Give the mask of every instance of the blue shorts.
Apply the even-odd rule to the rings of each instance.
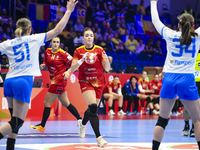
[[[18,100],[25,101],[23,102],[30,103],[31,94],[33,85],[33,76],[21,76],[19,77],[15,77],[6,79],[4,83],[4,96],[7,97],[12,97]]]
[[[176,98],[177,94],[179,97],[179,99],[185,100],[189,100],[191,101],[196,100],[199,98],[198,89],[195,82],[195,78],[193,74],[187,74],[169,73],[165,73],[164,78],[163,76],[162,86],[161,90],[160,97],[163,98],[171,99]]]

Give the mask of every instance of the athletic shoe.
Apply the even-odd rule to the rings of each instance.
[[[159,115],[160,112],[154,109],[153,112],[154,115]]]
[[[30,126],[31,129],[35,131],[38,131],[44,133],[45,131],[45,127],[42,127],[41,125],[38,125],[34,126]]]
[[[126,115],[125,111],[124,113],[123,110],[119,110],[121,111],[118,111],[117,115]]]
[[[99,136],[97,139],[97,144],[99,147],[103,147],[108,144],[107,141],[104,140],[102,136]]]
[[[141,115],[138,111],[136,114],[137,115]]]
[[[190,131],[190,137],[195,137],[194,129],[193,127]]]
[[[111,109],[110,111],[109,109],[108,115],[115,115],[115,112]]]
[[[186,126],[186,124],[182,132],[183,137],[184,136],[188,136],[189,132],[189,125]]]
[[[80,138],[84,138],[85,136],[85,131],[86,127],[83,125],[82,124],[82,119],[79,119],[78,122],[79,132],[78,133]]]
[[[175,112],[173,112],[172,111],[171,116],[177,116],[179,115]]]
[[[129,111],[126,111],[126,114],[129,115],[133,115],[133,113]]]
[[[138,111],[137,112],[136,110],[132,112],[134,113],[132,114],[141,115]]]

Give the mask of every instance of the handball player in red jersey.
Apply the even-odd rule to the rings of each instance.
[[[103,147],[103,146],[107,145],[107,143],[102,137],[99,130],[98,106],[98,105],[102,95],[103,89],[105,85],[105,79],[104,75],[103,70],[108,71],[110,70],[110,64],[108,58],[108,57],[102,47],[93,44],[94,39],[94,35],[93,31],[89,28],[85,28],[83,34],[83,38],[85,45],[82,46],[76,49],[73,58],[71,69],[72,72],[77,70],[78,68],[79,74],[79,81],[81,90],[84,97],[88,105],[88,109],[85,111],[83,120],[79,122],[80,131],[79,132],[79,136],[82,138],[86,137],[85,136],[85,126],[89,119],[97,139],[97,143],[99,147]]]
[[[71,68],[66,71],[67,67],[67,64],[72,60],[72,56],[65,51],[60,48],[60,41],[59,37],[54,37],[51,42],[51,48],[46,49],[45,54],[44,62],[40,66],[41,70],[47,67],[50,73],[50,77],[51,83],[50,88],[49,88],[44,101],[44,106],[45,106],[42,120],[40,124],[33,126],[29,126],[32,130],[41,132],[45,132],[45,125],[48,118],[50,114],[51,105],[56,99],[57,98],[61,101],[62,105],[68,109],[76,118],[78,120],[82,121],[82,119],[77,110],[69,101],[66,90],[67,80],[68,76],[69,77]]]

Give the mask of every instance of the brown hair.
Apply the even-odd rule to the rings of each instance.
[[[192,39],[192,37],[195,37],[199,35],[193,30],[195,29],[192,29],[192,27],[194,24],[194,19],[192,15],[184,13],[183,15],[182,13],[182,15],[178,17],[179,23],[181,25],[182,31],[180,39],[180,44],[183,45],[189,45],[191,43]]]
[[[85,27],[83,31],[83,37],[85,33],[85,32],[90,30],[91,31],[93,32],[91,28],[87,27]]]
[[[27,32],[32,26],[32,25],[29,19],[25,18],[22,18],[18,20],[16,24],[17,28],[15,31],[15,35],[18,37],[20,37],[26,33],[27,33]]]

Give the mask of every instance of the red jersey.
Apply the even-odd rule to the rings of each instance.
[[[109,87],[112,88],[112,92],[116,93],[119,88],[121,88],[121,84],[120,81],[116,84],[115,85],[114,81],[110,81],[105,88],[103,92],[104,93],[109,93],[108,87],[109,89]]]
[[[153,80],[149,82],[149,88],[151,89],[155,89],[153,87],[157,87],[157,89],[153,91],[155,91],[153,94],[159,94],[162,86],[162,83],[160,81],[156,82]]]
[[[53,52],[51,47],[45,50],[45,56],[43,64],[45,64],[47,67],[50,73],[50,76],[51,84],[62,85],[66,84],[67,82],[67,80],[64,80],[64,76],[63,74],[66,70],[68,62],[70,62],[72,60],[72,56],[65,51],[59,48],[57,52]]]
[[[87,82],[91,84],[92,86],[97,87],[104,86],[105,82],[105,77],[104,77],[102,61],[105,61],[102,56],[102,54],[105,54],[105,52],[102,47],[96,45],[95,44],[91,50],[87,50],[85,47],[85,45],[83,45],[75,50],[74,54],[73,59],[80,60],[86,52],[90,52],[89,53],[87,57],[79,68],[78,70],[79,72],[79,77],[78,75],[79,81],[80,82]]]
[[[148,90],[149,82],[145,79],[144,81],[141,77],[138,82],[138,84],[142,86],[142,89],[146,90],[147,88]]]

